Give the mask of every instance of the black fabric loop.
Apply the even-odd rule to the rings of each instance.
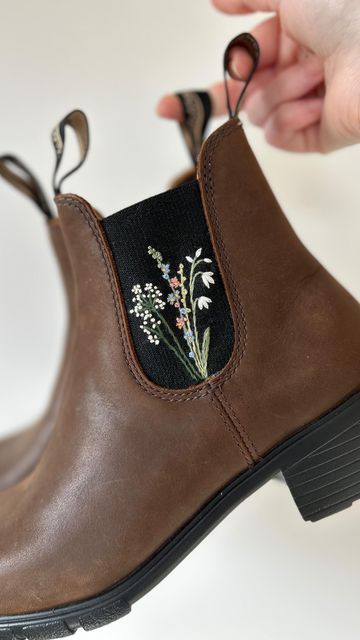
[[[212,114],[212,107],[210,95],[206,92],[202,91],[188,91],[176,94],[180,101],[183,112],[183,118],[180,127],[188,150],[194,164],[196,164],[206,132],[207,126]]]
[[[30,170],[20,159],[11,154],[7,154],[0,157],[0,175],[11,185],[33,201],[43,214],[50,219],[54,217],[52,208],[39,182]]]
[[[77,109],[69,113],[54,129],[52,133],[52,139],[56,155],[56,162],[53,177],[53,186],[54,192],[57,196],[61,192],[61,188],[65,180],[82,166],[87,156],[89,148],[89,129],[87,117],[83,111]],[[72,128],[76,135],[79,146],[80,154],[80,160],[76,166],[59,179],[58,178],[59,169],[61,164],[65,149],[65,137],[67,127]]]
[[[230,118],[237,117],[239,113],[242,101],[249,85],[257,69],[260,56],[260,49],[257,41],[250,33],[244,33],[237,36],[230,42],[225,51],[224,56],[224,79],[226,95],[227,106]],[[244,48],[250,56],[253,62],[253,67],[247,79],[238,81],[245,83],[241,91],[238,99],[233,110],[231,103],[228,82],[229,67],[231,59],[231,51],[235,48]]]

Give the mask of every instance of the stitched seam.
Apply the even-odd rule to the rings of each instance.
[[[230,261],[222,235],[215,199],[215,193],[213,175],[213,164],[212,162],[215,151],[219,144],[227,137],[237,132],[237,127],[230,121],[227,128],[223,129],[218,137],[214,139],[207,152],[204,159],[204,184],[207,201],[210,205],[209,212],[215,227],[216,235],[215,243],[218,247],[221,259],[219,262],[223,265],[227,278],[234,307],[235,317],[235,340],[236,344],[233,355],[233,362],[229,367],[222,377],[221,384],[232,377],[240,365],[246,350],[248,337],[246,320],[244,310],[240,300],[238,289],[231,268]],[[229,402],[225,400],[223,393],[220,388],[220,392],[224,406],[225,401],[229,419],[231,415],[234,424],[242,438],[251,458],[255,461],[260,457],[254,444],[246,429],[239,420],[233,408]],[[244,332],[243,343],[238,334],[239,326],[243,327]]]
[[[246,462],[249,467],[253,465],[253,461],[249,455],[246,448],[244,448],[242,440],[239,435],[233,424],[225,410],[216,394],[210,395],[211,403],[215,406],[223,421],[227,431],[229,432],[236,445],[239,449]]]
[[[247,461],[249,466],[252,466],[254,461],[241,433],[238,428],[236,423],[232,418],[228,409],[223,401],[223,396],[220,389],[216,389],[215,395],[218,401],[221,406],[223,411],[227,417],[230,426],[236,436],[239,443],[241,443],[241,448],[244,455]]]
[[[206,194],[210,204],[209,211],[212,221],[216,230],[216,235],[215,244],[217,245],[221,260],[218,261],[224,267],[231,292],[235,316],[235,324],[234,328],[235,336],[235,346],[230,365],[224,369],[224,373],[221,378],[220,384],[232,377],[240,364],[245,352],[247,344],[247,325],[244,310],[241,304],[236,283],[231,270],[229,257],[227,253],[224,241],[222,236],[220,224],[215,201],[212,160],[215,152],[220,143],[227,137],[236,132],[237,128],[233,128],[233,123],[230,121],[227,128],[222,130],[216,138],[216,134],[207,151],[204,161],[204,185]],[[243,340],[239,337],[237,327],[242,326],[244,333]]]
[[[234,427],[237,431],[242,439],[244,447],[245,447],[252,461],[255,462],[259,460],[259,454],[254,443],[243,424],[241,423],[232,406],[227,400],[224,395],[222,389],[219,388],[216,392],[219,401],[222,405],[226,411],[230,419],[232,420]]]
[[[112,266],[109,265],[109,257],[102,244],[104,240],[93,220],[90,218],[89,213],[85,206],[81,204],[76,200],[71,198],[63,198],[58,200],[64,205],[68,204],[80,212],[91,230],[99,247],[101,256],[106,269],[107,277],[111,290],[113,303],[115,308],[117,323],[120,333],[120,337],[126,362],[137,384],[143,388],[147,393],[164,400],[171,402],[179,402],[188,401],[204,397],[209,394],[213,387],[212,381],[207,382],[207,388],[204,390],[177,392],[172,392],[165,390],[158,390],[153,389],[143,380],[139,377],[139,373],[134,365],[132,355],[129,351],[127,340],[123,338],[125,332],[125,328],[118,303],[118,292],[114,286],[114,276]]]
[[[239,310],[239,300],[235,283],[229,265],[229,261],[222,238],[213,195],[212,200],[219,237],[225,252],[227,274],[231,281],[233,286],[232,296],[235,307],[235,313],[237,324],[241,323],[244,329],[244,343],[241,352],[239,338],[235,330],[235,340],[236,346],[228,364],[219,372],[198,386],[196,390],[186,389],[182,391],[171,391],[165,388],[154,388],[141,370],[138,363],[130,349],[127,327],[121,313],[124,304],[118,282],[118,276],[114,275],[114,264],[100,223],[96,219],[96,227],[86,206],[72,197],[63,196],[58,198],[58,202],[71,205],[81,213],[91,230],[99,247],[106,270],[108,279],[111,289],[113,302],[115,309],[118,327],[120,332],[120,338],[126,362],[137,384],[145,391],[151,395],[170,402],[181,402],[195,400],[207,396],[225,381],[231,377],[237,369],[244,354],[247,340],[247,333],[245,316],[241,306]],[[217,137],[215,133],[213,141],[209,146],[207,157],[211,160],[216,149],[222,140],[236,130],[225,128]],[[210,175],[213,170],[209,161],[210,169]],[[235,361],[229,366],[231,360]]]

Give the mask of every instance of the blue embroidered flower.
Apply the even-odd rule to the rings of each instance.
[[[187,313],[187,309],[185,308],[180,308],[179,313],[180,311],[180,315],[185,316]]]
[[[174,305],[177,301],[179,298],[179,294],[175,293],[170,293],[167,298],[167,302],[168,302],[172,305]]]
[[[192,330],[187,330],[186,332],[185,330],[184,336],[187,342],[192,342],[193,340],[193,334]]]
[[[190,353],[189,351],[189,357],[193,359],[195,358],[195,354],[191,351]]]
[[[169,277],[170,268],[170,264],[168,263],[166,264],[162,263],[160,267],[161,270],[163,274],[163,278],[167,280],[169,280],[170,276]]]

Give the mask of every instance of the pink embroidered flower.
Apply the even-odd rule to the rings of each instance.
[[[177,317],[176,320],[176,324],[177,328],[182,329],[184,327],[185,323],[185,321],[183,317]]]
[[[176,276],[170,279],[170,283],[171,287],[175,289],[179,287],[180,287],[180,283],[177,277]]]

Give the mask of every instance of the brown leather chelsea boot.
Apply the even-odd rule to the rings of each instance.
[[[40,420],[31,426],[24,429],[15,435],[0,440],[0,491],[17,482],[31,471],[40,457],[54,424],[68,361],[71,341],[71,324],[67,335],[64,355],[58,378],[46,411]],[[44,216],[48,229],[50,242],[59,265],[69,303],[70,317],[72,314],[72,281],[70,265],[62,233],[58,219],[54,217],[53,209],[48,202],[38,181],[24,163],[14,156],[7,155],[0,158],[0,175],[32,200]]]
[[[76,294],[76,337],[56,427],[38,464],[29,478],[0,494],[1,541],[0,556],[0,638],[53,638],[71,634],[78,628],[93,629],[127,614],[133,604],[169,573],[230,511],[281,470],[304,519],[316,520],[347,507],[360,496],[360,465],[357,451],[360,438],[360,306],[311,255],[297,237],[280,208],[248,144],[235,109],[229,121],[214,132],[202,147],[196,180],[102,219],[87,201],[75,195],[57,195],[56,203],[74,274]],[[246,35],[235,42],[249,50],[256,60],[256,44]]]
[[[58,377],[49,404],[43,416],[33,425],[14,435],[0,441],[0,490],[16,483],[30,473],[38,461],[53,428],[61,399],[64,382],[68,366],[73,339],[74,317],[74,299],[73,282],[70,263],[59,221],[45,195],[44,191],[32,171],[20,160],[12,155],[5,155],[0,158],[0,175],[10,184],[31,199],[44,216],[48,229],[50,242],[60,269],[68,303],[69,318],[68,327],[63,357]],[[80,142],[81,156],[81,165],[84,161],[88,152],[89,138],[87,120],[84,114],[77,110],[68,115],[60,125],[64,130],[67,125],[74,128]]]
[[[62,394],[62,390],[70,356],[74,324],[74,296],[70,263],[59,223],[39,181],[25,163],[15,156],[7,154],[0,158],[0,174],[7,182],[29,198],[45,217],[48,228],[50,240],[62,277],[68,302],[69,316],[68,328],[63,357],[58,377],[47,408],[43,416],[34,424],[9,437],[0,440],[0,491],[16,483],[30,473],[36,464],[45,446],[55,421]],[[192,91],[178,94],[183,110],[183,120],[181,130],[192,159],[195,164],[195,156],[199,153],[205,132],[211,113],[210,98],[206,92]],[[66,126],[72,127],[77,135],[80,147],[82,165],[85,160],[89,146],[89,131],[86,117],[83,112],[76,110],[68,115],[59,126],[64,132]],[[176,187],[196,177],[193,167],[174,180]]]

